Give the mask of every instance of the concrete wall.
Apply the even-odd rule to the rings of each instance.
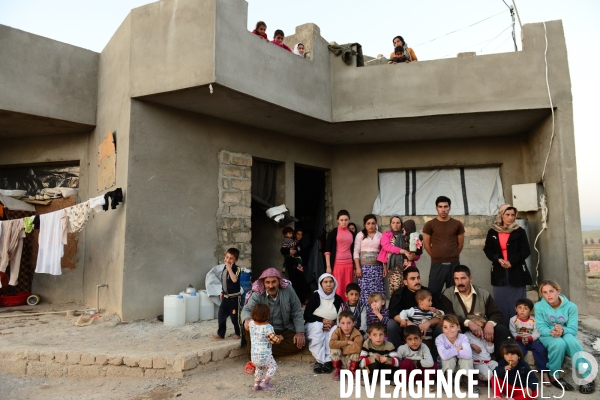
[[[130,13],[131,25],[131,93],[132,97],[175,90],[202,85],[214,82],[215,70],[214,50],[215,42],[215,19],[216,5],[215,1],[181,0],[183,1],[158,1],[135,9]]]
[[[0,24],[0,110],[5,110],[91,125],[95,125],[98,79],[98,68],[99,54],[94,52],[5,26]]]
[[[87,148],[88,144],[88,135],[76,134],[58,135],[21,138],[3,139],[0,148],[0,158],[2,165],[23,165],[45,163],[75,161],[79,162],[80,170],[79,191],[78,195],[79,199],[87,200],[88,196],[89,169]],[[78,262],[75,269],[62,269],[63,275],[55,276],[47,274],[35,274],[32,288],[33,292],[40,295],[44,301],[63,302],[83,302],[84,259],[86,244],[85,240],[87,231],[85,230],[78,234],[78,240],[77,253],[74,258]]]
[[[90,165],[89,196],[93,197],[105,193],[97,191],[98,170],[97,165],[98,146],[110,131],[116,131],[117,145],[116,186],[107,190],[114,190],[117,186],[123,189],[126,201],[116,209],[92,215],[86,227],[86,246],[85,269],[83,291],[86,304],[96,306],[96,285],[108,282],[109,288],[101,288],[100,307],[122,315],[123,287],[124,276],[123,271],[125,247],[126,217],[128,200],[128,180],[129,151],[130,85],[131,16],[128,16],[124,21],[101,53],[99,67],[98,117],[96,128],[89,138],[88,152]]]
[[[548,100],[544,69],[544,29],[541,23],[525,25],[523,51],[472,57],[422,61],[401,65],[383,65],[361,68],[346,65],[333,57],[331,62],[333,86],[333,121],[351,121],[492,111],[529,109],[548,107]],[[571,99],[570,82],[567,65],[565,40],[561,21],[546,22],[549,43],[548,61],[551,66],[549,72],[553,99]]]
[[[511,199],[511,185],[515,183],[526,183],[521,181],[523,166],[523,155],[521,151],[523,137],[508,137],[502,138],[494,138],[411,142],[407,143],[386,143],[385,147],[375,144],[369,145],[336,146],[333,151],[332,164],[333,200],[335,214],[340,209],[347,209],[356,225],[361,227],[363,216],[372,212],[373,205],[378,193],[378,170],[471,166],[499,165],[505,198]],[[490,263],[483,253],[483,243],[470,241],[482,232],[485,236],[487,219],[476,216],[467,216],[464,221],[466,228],[480,230],[475,234],[471,234],[461,254],[461,262],[470,267],[478,284],[485,288],[491,289],[489,274]],[[430,260],[428,255],[424,255],[418,263],[426,284],[428,281]],[[385,224],[379,228],[383,231],[389,230],[389,224]],[[421,220],[415,219],[420,224],[417,228],[422,228]],[[402,216],[404,210],[398,210]]]
[[[133,100],[131,115],[131,131],[128,198],[127,196],[127,227],[125,249],[125,264],[123,280],[123,317],[127,320],[161,314],[164,294],[178,293],[190,283],[203,288],[205,275],[217,262],[215,255],[217,237],[216,215],[218,208],[219,151],[223,149],[233,152],[248,153],[252,156],[286,163],[286,204],[293,204],[293,162],[329,169],[329,147],[295,139],[285,140],[279,135],[191,113]],[[281,238],[272,244],[278,254]],[[291,165],[291,174],[287,170],[287,165]],[[281,263],[280,255],[277,264]]]

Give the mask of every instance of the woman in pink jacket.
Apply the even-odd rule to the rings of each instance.
[[[405,240],[402,220],[399,215],[393,215],[390,220],[390,224],[391,230],[382,234],[381,243],[381,250],[377,260],[387,265],[388,274],[389,292],[390,298],[397,289],[403,286],[402,275],[402,271],[409,266],[416,266],[414,261],[418,259],[415,254],[404,249],[405,245]]]

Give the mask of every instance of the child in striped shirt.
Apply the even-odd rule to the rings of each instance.
[[[409,309],[401,311],[400,315],[401,321],[401,327],[404,328],[411,324],[418,325],[433,318],[439,318],[444,315],[444,311],[438,310],[432,306],[432,296],[430,292],[422,288],[415,293],[415,299],[417,302],[418,307],[413,307]],[[430,328],[422,339],[432,339],[432,330]]]
[[[360,368],[368,370],[369,379],[371,379],[375,370],[388,370],[393,374],[397,369],[400,363],[397,351],[392,343],[385,340],[385,327],[380,323],[373,323],[368,328],[367,333],[369,338],[363,343],[362,349],[360,355]]]

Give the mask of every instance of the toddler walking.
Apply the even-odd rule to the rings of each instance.
[[[272,386],[270,382],[276,371],[277,365],[272,355],[272,344],[279,344],[284,338],[280,335],[276,335],[273,326],[268,323],[270,316],[270,310],[267,304],[256,304],[251,311],[251,319],[249,323],[251,342],[251,360],[255,367],[255,380],[253,390],[257,391],[265,389],[271,390]]]

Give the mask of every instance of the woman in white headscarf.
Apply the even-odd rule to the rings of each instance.
[[[334,369],[331,361],[329,344],[330,334],[335,330],[338,312],[343,302],[342,298],[336,294],[337,282],[333,275],[326,273],[320,276],[318,280],[318,288],[311,296],[306,306],[304,313],[306,337],[309,345],[309,349],[316,360],[314,367],[314,372],[318,374],[325,373],[331,373]]]
[[[304,44],[300,42],[294,46],[293,53],[303,58],[305,57],[305,53]]]
[[[526,285],[532,285],[532,278],[525,261],[531,253],[528,239],[525,230],[516,223],[517,209],[509,204],[501,205],[495,220],[487,234],[484,251],[488,259],[492,262],[491,283],[494,288],[493,298],[504,314],[505,326],[509,326],[510,319],[516,315],[515,304],[516,300],[526,297]]]

